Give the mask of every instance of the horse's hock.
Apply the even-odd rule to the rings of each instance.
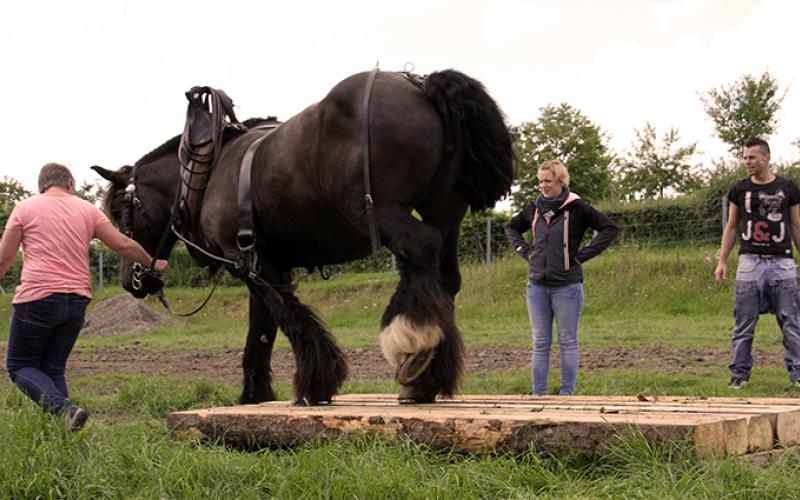
[[[649,441],[690,442],[699,457],[772,453],[783,448],[800,444],[800,399],[764,399],[664,397],[657,398],[588,396],[463,396],[429,405],[398,405],[395,395],[352,395],[336,396],[331,406],[295,407],[286,401],[170,413],[166,422],[176,437],[219,439],[235,445],[258,446],[293,446],[317,439],[346,438],[365,433],[389,439],[406,438],[436,447],[452,448],[468,452],[507,451],[556,451],[570,449],[593,453],[600,452],[634,429]]]
[[[149,306],[142,300],[136,299],[127,293],[123,293],[106,300],[98,302],[86,313],[86,320],[80,334],[91,337],[126,335],[149,332],[159,327],[166,326],[173,323],[174,319],[167,315],[159,312]]]

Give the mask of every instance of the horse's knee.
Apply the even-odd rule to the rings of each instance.
[[[442,247],[442,237],[436,230],[423,224],[419,224],[413,231],[402,235],[397,235],[391,249],[399,259],[401,266],[409,267],[415,270],[433,268],[438,261]]]
[[[457,269],[453,272],[445,272],[445,270],[441,270],[442,287],[451,297],[455,297],[456,294],[460,291],[461,281],[461,275]]]

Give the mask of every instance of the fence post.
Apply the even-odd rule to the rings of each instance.
[[[491,250],[492,228],[492,218],[488,216],[486,218],[486,246],[485,263],[487,264],[491,263]]]
[[[722,228],[724,229],[727,223],[728,217],[728,211],[729,205],[728,207],[727,197],[723,195],[722,198]]]
[[[397,266],[396,257],[394,253],[391,253],[391,266],[392,274],[397,274]]]
[[[98,254],[99,277],[99,287],[101,290],[104,286],[104,255],[101,249]]]

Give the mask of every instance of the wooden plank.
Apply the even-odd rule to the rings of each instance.
[[[748,441],[747,452],[750,453],[773,449],[775,444],[776,430],[772,418],[768,415],[757,415],[746,417],[748,421]]]
[[[173,413],[166,420],[176,436],[194,438],[220,438],[232,443],[277,446],[295,445],[311,439],[325,440],[367,433],[390,439],[405,437],[434,446],[451,447],[467,451],[510,450],[554,450],[569,448],[591,452],[605,449],[619,435],[637,429],[649,440],[683,440],[691,442],[699,456],[752,454],[772,449],[776,441],[786,446],[800,442],[800,400],[776,398],[710,398],[662,397],[649,402],[636,397],[564,396],[539,397],[466,395],[428,405],[399,405],[394,394],[354,394],[336,397],[331,405],[311,407],[292,406],[289,402],[279,402]]]
[[[563,396],[552,395],[548,396],[516,395],[458,395],[452,399],[440,399],[435,403],[467,401],[491,403],[519,402],[523,403],[534,402],[545,404],[552,402],[572,402],[576,404],[603,404],[644,403],[706,405],[714,406],[723,405],[733,405],[800,406],[800,398],[753,398],[731,397],[701,397],[679,396],[644,396],[648,401],[642,401],[636,396],[589,396],[585,395]],[[382,394],[370,393],[368,394],[355,394],[337,395],[334,400],[343,401],[361,400],[374,401],[380,401],[384,400],[397,401],[397,394]]]
[[[222,438],[229,443],[266,446],[296,445],[312,439],[324,440],[366,432],[388,438],[407,437],[419,442],[438,447],[454,447],[463,451],[480,452],[495,450],[524,451],[528,449],[545,450],[558,450],[568,448],[592,452],[604,449],[618,435],[637,427],[649,440],[688,440],[694,442],[703,454],[717,453],[724,454],[728,449],[739,450],[737,446],[727,444],[722,420],[695,417],[690,425],[662,419],[642,418],[623,419],[618,417],[611,419],[584,418],[569,421],[537,415],[535,419],[527,420],[515,418],[459,418],[449,414],[420,418],[409,412],[405,414],[389,414],[373,411],[357,414],[305,411],[300,412],[228,411],[233,409],[220,409],[224,411],[179,412],[168,415],[167,422],[177,437],[195,437]]]
[[[782,448],[747,454],[738,457],[741,461],[750,463],[755,465],[766,466],[776,461],[786,454],[792,454],[800,456],[800,447],[791,447],[789,448]]]
[[[768,449],[771,445],[771,431],[767,443],[763,437],[764,419],[731,415],[652,413],[624,414],[553,410],[544,409],[536,412],[476,411],[469,407],[442,407],[438,405],[369,405],[349,406],[339,402],[329,406],[295,407],[284,402],[174,413],[168,416],[168,423],[177,437],[221,437],[230,442],[271,446],[292,445],[314,438],[327,439],[365,432],[391,438],[402,436],[436,446],[451,446],[467,451],[509,450],[520,451],[530,448],[552,450],[567,447],[585,451],[604,449],[619,434],[638,428],[647,439],[687,440],[692,442],[700,456],[740,454],[749,450]]]
[[[788,447],[800,444],[800,414],[794,413],[782,413],[777,415],[777,420],[775,425],[776,431],[776,438],[779,444],[784,447]]]
[[[488,409],[511,412],[520,411],[539,411],[545,409],[554,410],[596,412],[603,413],[635,413],[639,412],[706,413],[733,414],[737,415],[794,412],[800,412],[800,407],[792,406],[746,405],[739,406],[735,405],[710,406],[706,405],[673,405],[650,403],[633,402],[605,404],[563,404],[558,402],[542,403],[537,402],[497,403],[464,400],[462,401],[444,401],[436,403],[430,407],[443,408],[472,408],[476,410],[484,410]],[[334,405],[359,406],[375,406],[392,407],[399,406],[396,401],[381,400],[374,402],[363,399],[342,401],[334,400]]]

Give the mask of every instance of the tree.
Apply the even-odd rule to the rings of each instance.
[[[578,110],[564,103],[558,106],[549,105],[540,109],[541,113],[537,121],[524,123],[511,129],[514,140],[518,190],[512,194],[512,201],[515,208],[520,209],[532,201],[539,194],[537,173],[539,165],[545,161],[559,158],[567,167],[570,174],[570,189],[590,201],[600,199],[609,195],[611,183],[611,174],[610,165],[612,158],[605,143],[606,138],[604,133]]]
[[[20,182],[5,175],[0,182],[0,230],[4,229],[7,220],[17,201],[24,199],[32,195]]]
[[[92,183],[88,181],[84,181],[83,183],[76,191],[77,196],[93,204],[96,204],[101,201],[104,194],[105,189],[100,181]]]
[[[664,199],[665,190],[672,190],[679,195],[699,187],[700,180],[688,162],[696,153],[697,144],[693,143],[687,146],[676,146],[680,138],[677,128],[672,128],[663,136],[661,146],[657,145],[657,130],[648,122],[643,129],[635,130],[636,136],[632,149],[621,163],[619,171],[622,194],[628,199],[641,197],[650,198],[657,196]]]
[[[719,89],[713,88],[700,97],[706,112],[714,123],[718,137],[729,146],[729,150],[737,156],[741,156],[743,145],[749,138],[772,134],[777,130],[778,124],[777,113],[787,92],[779,92],[779,83],[766,71],[760,78],[747,74],[729,86],[722,85]]]

